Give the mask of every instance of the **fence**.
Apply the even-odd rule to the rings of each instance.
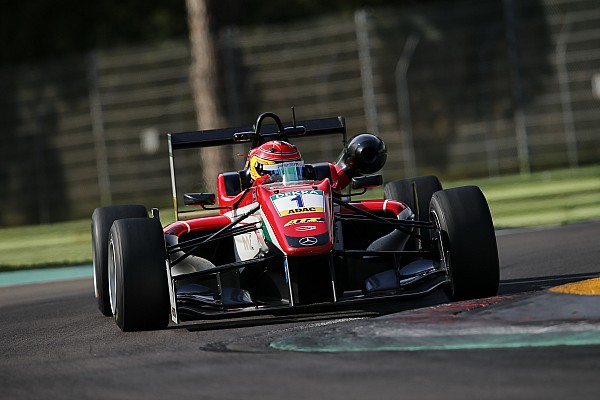
[[[369,130],[382,136],[388,147],[388,162],[383,172],[387,181],[413,175],[435,174],[445,178],[488,176],[596,163],[600,162],[600,4],[594,0],[498,0],[494,1],[459,1],[407,8],[359,10],[354,15],[330,16],[291,24],[251,30],[225,30],[219,35],[220,103],[228,125],[250,125],[261,111],[273,111],[290,121],[292,105],[300,119],[345,115],[350,135]],[[24,66],[6,66],[0,69],[0,135],[0,225],[49,222],[90,215],[92,209],[100,204],[139,202],[153,207],[171,205],[166,132],[193,130],[196,124],[188,77],[190,64],[188,43],[172,42],[163,44],[112,49]],[[202,188],[199,156],[192,150],[179,159],[178,167],[184,170],[177,180],[194,191]],[[325,139],[300,147],[308,161],[333,158],[340,146]]]

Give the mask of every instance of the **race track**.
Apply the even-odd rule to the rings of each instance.
[[[520,347],[503,347],[409,350],[383,348],[386,338],[405,339],[409,321],[417,321],[428,335],[437,336],[436,332],[460,334],[461,324],[452,325],[456,331],[448,330],[447,322],[462,313],[470,329],[476,327],[480,338],[502,329],[507,321],[546,332],[557,326],[584,327],[593,333],[600,330],[600,296],[550,294],[549,287],[600,276],[600,220],[556,228],[500,232],[498,237],[501,265],[501,285],[499,298],[474,304],[428,307],[447,302],[442,293],[416,301],[367,307],[338,314],[306,314],[282,317],[259,317],[241,320],[205,321],[154,332],[122,333],[110,318],[102,317],[96,308],[91,279],[0,288],[0,396],[4,399],[105,399],[163,399],[176,396],[203,399],[395,399],[403,398],[434,399],[532,399],[597,398],[600,387],[600,344],[580,345],[575,340],[537,347],[534,339]],[[312,346],[343,342],[347,334],[378,337],[372,349],[349,346],[326,352],[305,347],[289,351],[275,349],[277,343],[289,343],[292,338],[307,337]],[[525,329],[523,337],[531,337],[532,331]]]

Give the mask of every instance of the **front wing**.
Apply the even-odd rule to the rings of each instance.
[[[184,320],[288,312],[335,307],[349,307],[358,303],[371,303],[426,295],[450,284],[450,280],[444,255],[440,253],[439,234],[431,223],[427,222],[388,219],[382,220],[372,220],[362,215],[336,216],[337,223],[346,222],[354,225],[393,224],[395,229],[409,232],[418,244],[415,249],[398,251],[335,248],[331,253],[300,265],[275,249],[250,260],[225,263],[206,270],[171,276],[172,259],[167,265],[172,319],[176,324]],[[341,275],[345,274],[346,266],[366,268],[373,264],[373,259],[389,267],[368,276],[361,288],[343,289]],[[270,283],[279,287],[278,296],[261,296],[260,291],[255,291],[240,283],[251,277],[269,275],[279,278]],[[238,227],[233,223],[218,236],[211,235],[210,241],[228,240],[235,235],[259,228],[251,226]],[[322,295],[307,301],[298,300],[299,284],[309,287],[301,290],[311,291],[311,286],[315,284],[315,292],[322,291]],[[202,240],[197,240],[190,245],[183,243],[167,247],[170,254],[190,246],[196,248],[202,245]],[[303,268],[312,276],[298,278]],[[431,236],[420,234],[426,230],[433,232]],[[414,260],[409,262],[399,260]]]

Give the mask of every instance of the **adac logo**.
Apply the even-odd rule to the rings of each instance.
[[[314,217],[312,218],[307,218],[293,219],[287,222],[284,226],[285,227],[298,224],[311,223],[323,223],[324,219],[322,218]]]
[[[281,216],[285,216],[287,215],[304,213],[319,212],[323,212],[323,208],[321,207],[297,207],[299,208],[294,208],[287,210],[282,210],[280,213]]]

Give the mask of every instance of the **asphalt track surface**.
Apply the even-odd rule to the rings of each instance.
[[[534,399],[597,398],[600,390],[600,344],[579,344],[570,337],[561,342],[535,344],[535,333],[552,331],[587,332],[595,339],[600,328],[600,297],[548,292],[550,287],[600,276],[600,221],[540,230],[526,230],[499,234],[498,239],[501,264],[501,285],[499,297],[476,302],[446,305],[447,299],[440,293],[415,301],[374,306],[345,312],[198,322],[154,332],[122,333],[110,318],[102,317],[96,308],[91,279],[0,288],[0,399],[105,399],[163,399],[175,396],[208,399],[408,399]],[[384,344],[408,337],[424,336],[426,343],[436,336],[464,336],[464,328],[476,333],[474,343],[488,343],[485,347],[458,346],[454,349],[386,349]],[[531,339],[521,347],[494,346],[484,340],[509,326]],[[351,337],[364,337],[373,335],[370,349],[361,348],[366,342],[351,342],[348,347],[319,351],[318,346],[330,346]],[[283,343],[299,346],[292,351],[276,349]],[[412,322],[420,328],[411,331]]]

